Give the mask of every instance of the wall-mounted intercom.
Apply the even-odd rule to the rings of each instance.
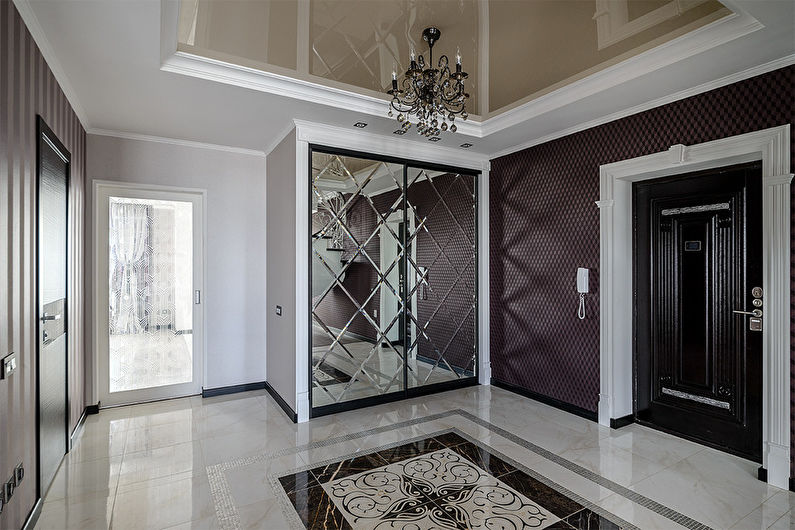
[[[589,291],[589,269],[585,268],[577,268],[577,290],[579,294],[579,302],[578,315],[579,319],[584,320],[586,315],[585,308],[585,296]]]

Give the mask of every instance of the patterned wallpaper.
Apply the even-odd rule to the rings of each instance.
[[[599,197],[599,165],[666,150],[673,144],[695,144],[795,122],[795,67],[791,66],[609,123],[493,160],[490,176],[491,356],[493,378],[592,411],[597,411],[599,387],[599,212],[594,203]],[[576,318],[577,300],[575,279],[577,266],[591,268],[591,293],[587,298],[588,319],[582,322]],[[792,257],[792,343],[795,350],[795,253]],[[791,148],[795,159],[795,134]],[[795,216],[791,235],[795,238]],[[792,410],[795,427],[795,401]],[[795,354],[792,367],[795,377]]]
[[[28,477],[36,477],[36,395],[35,360],[37,340],[33,324],[37,316],[35,293],[36,160],[36,115],[40,114],[71,154],[70,208],[69,213],[70,261],[68,323],[70,425],[75,426],[84,408],[83,278],[84,262],[83,225],[86,133],[11,1],[0,1],[0,125],[0,271],[0,355],[15,350],[20,368],[12,378],[0,384],[0,403],[11,405],[0,407],[0,463],[5,474],[12,463],[25,462]],[[10,503],[4,509],[0,526],[4,528],[20,528],[36,499],[36,481],[28,479],[21,484]]]

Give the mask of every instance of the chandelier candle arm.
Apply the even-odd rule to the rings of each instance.
[[[411,47],[409,68],[400,82],[397,77],[397,71],[393,68],[391,89],[386,92],[392,96],[387,115],[391,118],[397,110],[397,120],[403,129],[410,129],[413,119],[416,124],[417,132],[427,137],[438,137],[442,131],[456,132],[455,117],[460,116],[462,120],[467,120],[466,102],[470,96],[465,90],[464,81],[469,75],[462,70],[460,47],[456,52],[456,65],[454,73],[450,68],[448,56],[443,55],[438,59],[437,68],[433,68],[433,45],[439,40],[441,33],[435,26],[424,29],[422,36],[429,46],[427,69],[423,55],[416,56]]]

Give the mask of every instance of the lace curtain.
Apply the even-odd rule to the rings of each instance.
[[[151,253],[150,228],[151,222],[151,207],[146,205],[110,201],[110,269],[112,273],[110,277],[110,333],[115,334],[128,334],[145,332],[148,325],[148,318],[146,307],[148,298],[147,293],[150,273],[149,264]]]

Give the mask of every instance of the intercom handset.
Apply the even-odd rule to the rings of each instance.
[[[585,310],[585,296],[589,291],[589,269],[585,268],[577,268],[577,290],[579,294],[579,302],[578,315],[579,319],[584,320],[586,315]]]

